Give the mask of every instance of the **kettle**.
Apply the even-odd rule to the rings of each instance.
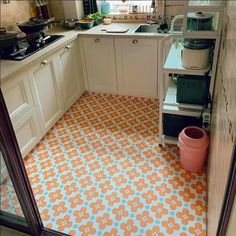
[[[110,3],[105,0],[101,2],[100,6],[101,10],[101,14],[109,14],[110,12]]]

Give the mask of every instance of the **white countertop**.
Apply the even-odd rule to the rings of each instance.
[[[114,37],[128,37],[155,38],[157,39],[166,36],[166,34],[152,33],[133,33],[138,27],[141,23],[113,23],[109,25],[104,25],[102,24],[94,27],[88,30],[83,30],[77,29],[71,30],[67,30],[61,27],[57,27],[46,31],[46,34],[52,34],[64,35],[64,37],[37,52],[21,61],[2,60],[0,61],[1,75],[0,80],[4,79],[8,76],[14,73],[38,59],[51,53],[62,47],[79,36],[91,36]],[[108,33],[102,30],[108,29],[121,28],[129,28],[129,30],[125,33]]]
[[[106,36],[111,37],[109,36],[118,37],[142,37],[149,38],[151,37],[158,38],[166,36],[166,34],[156,33],[137,33],[133,32],[142,24],[146,24],[144,23],[113,23],[109,25],[107,25],[101,24],[90,29],[89,30],[79,31],[79,35],[93,36],[95,35],[102,36]],[[108,33],[104,30],[109,29],[115,29],[117,28],[125,28],[130,29],[125,33]]]

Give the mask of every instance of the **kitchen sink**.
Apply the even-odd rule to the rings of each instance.
[[[169,33],[169,30],[167,30],[164,32],[159,29],[160,27],[161,26],[157,24],[151,25],[147,24],[143,24],[139,26],[134,32],[135,33]],[[181,30],[182,26],[178,25],[175,25],[174,28],[174,32],[182,31]]]
[[[158,33],[158,30],[160,26],[157,24],[153,25],[149,25],[148,24],[144,25],[140,25],[135,31],[135,33]]]

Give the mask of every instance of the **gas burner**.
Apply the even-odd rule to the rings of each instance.
[[[26,39],[30,46],[31,47],[35,48],[39,48],[45,45],[45,39],[44,41],[45,36],[44,32],[36,32],[38,33],[28,34],[27,34],[25,39]]]
[[[19,51],[20,47],[19,49],[19,45],[16,45],[8,47],[4,48],[1,48],[0,51],[0,55],[10,55],[14,54]]]
[[[4,52],[2,49],[0,52],[0,58],[2,59],[15,60],[22,60],[27,57],[35,53],[45,47],[49,45],[63,37],[65,36],[61,35],[53,35],[47,36],[43,33],[45,32],[39,32],[41,33],[29,34],[19,40],[18,41],[18,45],[13,47],[8,48],[4,48]]]

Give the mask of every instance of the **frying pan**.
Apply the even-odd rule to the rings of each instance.
[[[31,34],[40,32],[44,30],[47,27],[48,23],[47,25],[47,20],[43,19],[31,18],[30,20],[25,22],[19,23],[17,23],[17,25],[21,31],[27,34]]]

